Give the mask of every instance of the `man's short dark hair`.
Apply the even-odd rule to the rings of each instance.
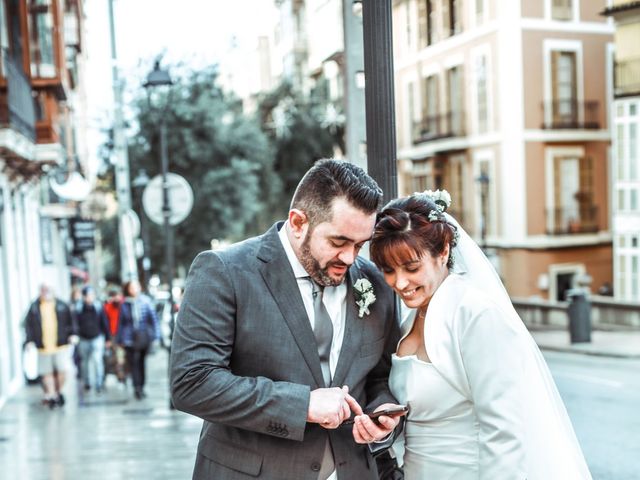
[[[343,197],[352,205],[363,212],[368,214],[375,213],[380,209],[383,197],[382,191],[376,182],[361,168],[349,162],[333,159],[323,159],[317,161],[314,165],[304,176],[298,184],[291,203],[291,209],[295,208],[301,210],[305,213],[312,228],[316,225],[325,221],[330,221],[332,203],[334,199]]]

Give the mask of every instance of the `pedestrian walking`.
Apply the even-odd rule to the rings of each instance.
[[[140,294],[141,289],[138,281],[129,281],[123,285],[124,300],[120,308],[119,323],[116,339],[117,344],[123,346],[125,350],[127,363],[130,370],[136,399],[140,400],[146,396],[144,389],[146,377],[145,368],[145,360],[153,341],[159,339],[159,330],[157,317],[151,302],[147,297]]]
[[[117,333],[119,316],[122,300],[122,296],[117,288],[111,288],[108,292],[106,300],[103,305],[103,308],[108,320],[109,326],[109,330],[111,337],[115,337]]]
[[[52,409],[56,406],[63,406],[65,402],[63,391],[66,374],[69,367],[71,353],[68,345],[77,343],[78,338],[75,334],[74,320],[69,306],[61,300],[54,297],[52,289],[48,284],[43,283],[40,288],[39,297],[30,305],[25,319],[26,341],[31,349],[34,345],[38,350],[38,372],[41,377],[44,391],[43,403]]]
[[[82,300],[77,309],[77,317],[78,333],[80,338],[79,349],[81,360],[83,385],[86,391],[93,388],[97,394],[102,392],[105,373],[104,364],[105,346],[110,347],[110,332],[107,318],[101,303],[96,300],[95,291],[92,286],[85,286],[82,290]]]

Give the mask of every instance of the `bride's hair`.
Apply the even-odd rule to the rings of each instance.
[[[410,196],[394,200],[387,204],[377,216],[376,224],[370,247],[371,260],[380,268],[384,270],[417,258],[422,258],[425,252],[434,257],[444,252],[447,243],[449,246],[449,255],[447,267],[452,269],[454,261],[452,254],[453,249],[456,245],[456,227],[447,222],[436,205],[426,194],[415,194]]]

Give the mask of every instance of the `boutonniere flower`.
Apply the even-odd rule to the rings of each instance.
[[[376,298],[372,284],[367,278],[359,278],[354,284],[356,304],[359,308],[358,317],[362,318],[365,314],[370,315],[369,306],[375,302]]]

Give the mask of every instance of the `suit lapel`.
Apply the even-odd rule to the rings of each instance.
[[[362,319],[358,315],[358,309],[355,300],[353,288],[353,284],[362,275],[355,262],[349,270],[346,280],[347,284],[345,325],[345,332],[339,357],[334,376],[332,380],[332,386],[341,386],[349,369],[355,360],[359,352],[362,334]]]
[[[324,384],[316,343],[294,273],[278,236],[279,223],[275,225],[264,235],[262,245],[257,257],[264,262],[260,267],[260,271],[263,278],[294,338],[317,384],[321,386]]]

